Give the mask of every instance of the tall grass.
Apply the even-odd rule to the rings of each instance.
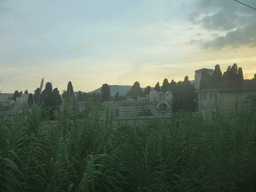
[[[245,113],[234,113],[224,117],[218,114],[211,124],[203,120],[200,115],[184,112],[175,113],[170,120],[153,119],[142,121],[135,121],[127,123],[115,121],[111,105],[107,106],[104,114],[99,113],[98,106],[92,106],[89,115],[85,118],[79,119],[72,102],[65,102],[63,108],[63,112],[58,115],[59,124],[51,124],[41,118],[41,106],[35,106],[27,115],[26,124],[15,123],[11,126],[6,126],[0,118],[0,191],[68,191],[72,192],[93,191],[212,191],[253,191],[255,187],[256,165],[256,134],[255,130],[256,118]],[[101,121],[101,116],[106,117]]]

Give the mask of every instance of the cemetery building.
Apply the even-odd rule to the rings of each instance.
[[[196,90],[198,94],[198,108],[199,112],[204,118],[211,119],[215,116],[218,111],[222,114],[227,114],[235,110],[240,111],[250,111],[251,107],[251,103],[246,102],[248,96],[256,94],[256,80],[230,80],[217,84],[213,85],[200,89],[200,80],[199,82],[200,77],[197,73],[201,70],[196,70],[195,81],[199,83]]]
[[[161,117],[170,117],[172,113],[172,107],[173,95],[171,91],[168,91],[164,93],[162,92],[158,92],[154,90],[151,90],[150,94],[145,96],[146,97],[141,97],[139,96],[136,101],[128,97],[126,101],[114,102],[115,108],[115,116],[119,119],[125,119],[140,118]]]

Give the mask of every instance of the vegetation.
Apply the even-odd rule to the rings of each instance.
[[[83,92],[79,91],[77,97],[77,101],[86,101],[87,99],[87,94],[85,93],[81,93]]]
[[[15,102],[17,97],[21,97],[22,93],[23,92],[19,92],[16,90],[13,95],[13,96],[12,98]]]
[[[153,90],[157,90],[155,91],[160,92],[161,89],[160,88],[159,82],[158,81]]]
[[[145,95],[143,96],[149,95],[151,90],[151,87],[149,86],[148,85],[145,89],[143,94]]]
[[[109,88],[108,84],[103,84],[102,86],[100,98],[100,101],[108,101],[112,99],[110,93],[110,86]]]
[[[196,111],[197,107],[197,102],[196,104],[197,97],[194,86],[191,84],[188,78],[188,76],[186,76],[183,82],[179,81],[180,82],[176,83],[173,80],[170,84],[170,90],[173,92],[174,98],[172,106],[172,111],[175,112],[179,111],[180,110],[188,111],[192,112]]]
[[[161,90],[162,92],[166,92],[166,91],[170,90],[170,88],[169,83],[167,78],[165,78],[162,85]]]
[[[256,162],[256,117],[243,113],[231,114],[225,118],[217,113],[215,118],[211,124],[203,120],[201,116],[186,112],[175,113],[171,120],[152,119],[141,122],[135,121],[128,123],[115,123],[113,110],[108,105],[104,114],[100,113],[97,106],[91,106],[88,117],[79,120],[76,111],[72,110],[74,106],[72,100],[66,100],[63,107],[63,112],[58,115],[59,124],[52,124],[42,119],[40,106],[34,106],[27,115],[26,123],[21,125],[18,120],[13,126],[5,125],[1,118],[0,123],[0,191],[73,191],[77,192],[82,191],[186,191],[251,191],[255,190]],[[102,115],[106,116],[104,120],[99,120]]]
[[[142,90],[141,89],[140,85],[138,81],[136,81],[132,87],[127,93],[126,96],[130,96],[134,99],[137,100],[138,95],[139,96],[143,96],[144,95]]]
[[[220,84],[227,81],[231,81],[237,83],[241,82],[244,78],[242,68],[240,67],[239,69],[236,63],[235,62],[232,66],[228,66],[227,70],[222,74],[221,69],[220,71],[220,66],[218,65],[215,66],[215,69],[212,76],[204,70],[202,73],[202,75],[200,83],[200,89],[202,89],[212,85],[219,84]]]
[[[75,102],[75,98],[73,88],[72,82],[70,81],[69,81],[67,86],[67,90],[68,91],[64,92],[63,96],[65,100],[73,100],[73,102]]]

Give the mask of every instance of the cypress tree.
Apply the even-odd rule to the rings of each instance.
[[[30,93],[28,97],[28,103],[30,106],[33,105],[34,101],[33,102],[34,98],[33,100],[33,95]]]
[[[163,82],[161,91],[164,92],[168,91],[170,87],[169,88],[169,83],[166,77]]]
[[[219,65],[215,65],[215,70],[214,70],[212,78],[213,84],[220,84],[222,80],[222,73],[220,69],[220,66]]]
[[[173,79],[170,84],[170,89],[173,93],[174,95],[176,84],[176,83]]]
[[[149,86],[147,86],[144,91],[144,96],[148,95],[150,93],[151,89],[151,87]]]
[[[100,98],[100,101],[107,101],[111,99],[110,88],[108,85],[109,84],[103,84],[102,86]]]
[[[114,98],[115,101],[119,101],[119,96],[120,98],[119,93],[118,91],[117,91],[114,97]]]
[[[65,99],[69,100],[69,99],[73,98],[72,99],[74,103],[75,98],[73,90],[72,82],[70,81],[69,80],[67,87],[67,92],[65,94]]]
[[[241,66],[238,70],[237,79],[240,81],[242,81],[244,78],[242,69]]]
[[[126,96],[132,96],[133,99],[137,99],[138,96],[143,96],[143,93],[140,87],[140,85],[138,81],[136,81],[132,87],[127,93]]]
[[[153,90],[157,90],[155,91],[160,92],[160,86],[158,81],[157,84],[155,86]]]

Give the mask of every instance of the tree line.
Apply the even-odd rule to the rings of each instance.
[[[119,95],[118,91],[113,98],[110,93],[110,88],[107,83],[103,84],[101,89],[101,93],[84,93],[80,91],[77,93],[77,97],[75,97],[71,81],[69,81],[67,87],[67,91],[63,91],[63,101],[72,99],[74,103],[78,101],[102,102],[107,101],[119,101],[126,100],[127,97],[130,97],[137,101],[138,96],[144,97],[150,93],[152,87],[148,86],[142,91],[139,81],[136,81],[128,92],[124,95]],[[197,96],[195,92],[195,87],[189,80],[188,76],[185,76],[184,81],[175,82],[172,78],[170,83],[166,77],[163,82],[161,87],[158,81],[153,89],[157,92],[161,92],[172,91],[174,98],[172,106],[173,111],[185,110],[188,111],[195,111],[197,107]],[[242,68],[238,67],[235,62],[232,66],[228,66],[227,70],[222,74],[219,64],[216,65],[212,75],[211,75],[205,70],[203,70],[200,83],[200,89],[203,89],[209,86],[220,84],[224,82],[231,81],[239,84],[244,78]],[[44,91],[42,90],[43,86],[43,80],[42,78],[41,86],[34,91],[34,96],[30,93],[28,97],[28,104],[30,105],[34,104],[41,103],[44,110],[51,108],[59,110],[62,103],[62,99],[59,93],[58,88],[52,88],[52,84],[49,82],[46,83]],[[16,90],[13,95],[13,100],[22,95],[22,91],[19,92]],[[254,74],[254,80],[256,80],[256,74]],[[23,93],[28,94],[27,90]]]

